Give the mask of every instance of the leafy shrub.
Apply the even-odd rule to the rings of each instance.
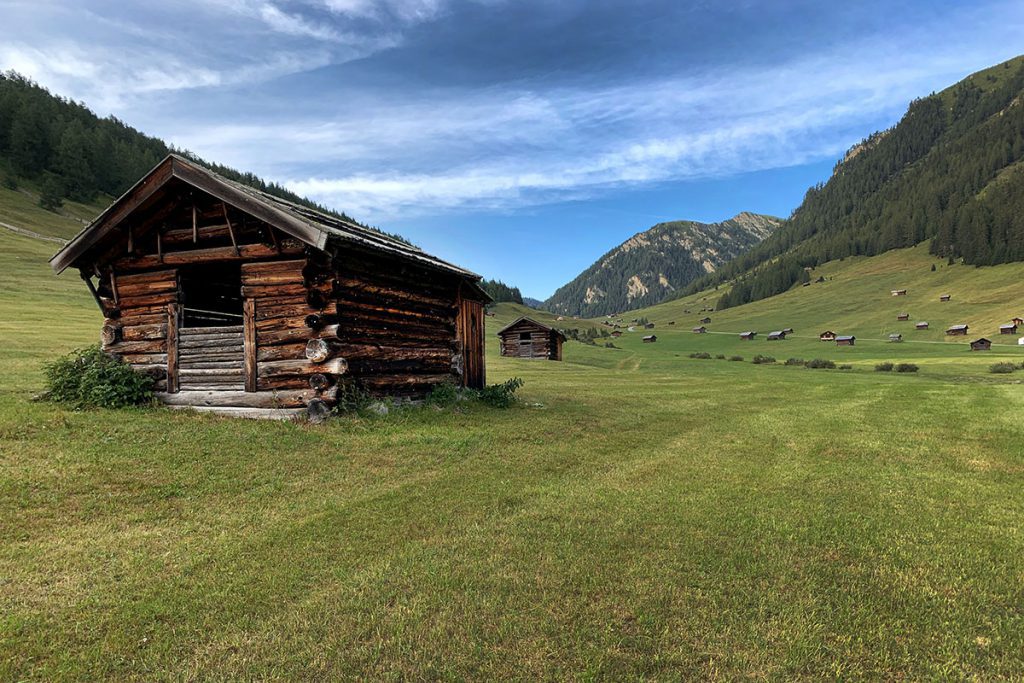
[[[840,370],[850,370],[854,367],[850,364],[842,364],[838,366],[839,371]]]
[[[18,185],[17,181],[13,175],[6,175],[3,182],[3,186],[7,189],[12,190],[18,190]]]
[[[1008,374],[1013,372],[1017,369],[1015,364],[1008,362],[999,362],[991,365],[989,369],[990,373],[999,374]]]
[[[488,386],[478,392],[479,400],[487,405],[497,408],[508,408],[516,402],[515,392],[524,385],[524,381],[520,378],[516,377],[510,379],[505,382]]]
[[[103,353],[97,345],[76,350],[46,366],[45,371],[47,390],[42,397],[48,400],[66,404],[77,409],[97,407],[116,408],[147,403],[153,399],[153,379],[134,370],[120,359]]]
[[[721,360],[726,358],[727,357],[723,354],[720,354],[716,355],[716,359],[717,359]]]
[[[776,359],[774,357],[758,354],[752,359],[753,364],[771,364],[776,363]]]
[[[888,372],[893,370],[894,366],[893,362],[883,362],[875,365],[875,371],[882,372]]]
[[[695,352],[690,354],[689,353],[689,357],[695,359],[711,359],[711,355],[706,352]]]
[[[353,412],[365,409],[371,402],[371,396],[362,386],[352,379],[346,378],[339,381],[336,401],[335,412]]]
[[[918,371],[919,369],[917,365],[912,363],[901,363],[896,365],[894,369],[896,372],[903,373],[913,373]]]
[[[785,361],[785,366],[802,366],[806,363],[803,359],[795,358],[790,358]]]
[[[813,359],[806,363],[806,367],[813,369],[835,369],[836,365],[834,361],[826,359]]]
[[[458,388],[453,381],[446,381],[434,386],[426,398],[426,404],[441,407],[449,407],[454,405],[459,399],[459,392]]]
[[[728,358],[729,361],[736,361],[741,362],[745,359],[741,356],[737,355],[733,355]]]

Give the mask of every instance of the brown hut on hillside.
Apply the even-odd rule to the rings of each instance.
[[[620,338],[623,334],[621,330],[616,329],[609,334],[613,338]]]
[[[500,330],[497,334],[501,341],[501,356],[562,361],[562,346],[566,336],[557,330],[526,317],[521,317]]]
[[[653,343],[657,342],[657,337],[658,336],[654,335],[643,336],[642,341],[644,343]]]
[[[836,337],[836,333],[832,331],[825,331],[819,334],[819,340],[824,342],[825,341],[834,341]]]
[[[484,386],[484,305],[490,298],[479,288],[477,275],[429,255],[415,247],[345,219],[301,206],[227,179],[183,157],[170,154],[51,259],[54,271],[77,268],[105,317],[102,333],[103,349],[155,378],[159,399],[168,404],[235,411],[239,409],[308,410],[311,416],[322,416],[335,400],[338,378],[348,376],[375,396],[417,396],[446,380],[477,388]]]
[[[899,321],[908,321],[910,316],[909,317],[909,313],[899,313],[897,317],[898,322]]]
[[[923,322],[917,322],[914,327],[918,330],[925,330],[929,328],[929,323],[927,322],[921,321]]]
[[[1000,325],[999,330],[1000,334],[1016,334],[1018,327],[1015,323],[1006,324]]]
[[[699,327],[694,327],[692,330],[693,333],[703,334],[707,332],[707,330],[705,326],[697,326]]]
[[[786,332],[781,330],[770,332],[767,336],[767,341],[784,340],[786,336]]]
[[[849,335],[841,336],[837,336],[835,340],[838,346],[855,346],[855,336]]]
[[[709,317],[703,317],[699,322],[706,325],[711,323],[712,319]]]
[[[964,336],[968,334],[969,325],[965,324],[958,324],[950,327],[946,330],[946,334],[952,336]]]
[[[951,295],[947,294],[943,294],[941,295],[940,296],[940,302],[949,302],[951,299]]]
[[[1011,322],[1015,325],[1019,327],[1024,326],[1024,319],[1023,319],[1019,317],[1015,317],[1011,319]]]
[[[752,340],[756,337],[757,333],[756,331],[749,331],[740,333],[740,340]]]
[[[991,341],[986,338],[980,338],[970,343],[970,351],[986,351],[991,349]]]
[[[891,290],[891,295],[894,296],[904,296],[908,293],[906,289],[897,289],[895,290]]]

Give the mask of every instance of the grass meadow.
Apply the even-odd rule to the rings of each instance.
[[[923,249],[829,265],[819,270],[832,279],[756,304],[711,315],[710,335],[689,333],[700,313],[700,295],[640,312],[656,322],[657,344],[641,345],[639,332],[626,334],[613,349],[566,343],[564,363],[501,359],[492,333],[523,310],[506,304],[488,322],[488,380],[524,377],[523,403],[512,409],[396,410],[383,417],[342,417],[322,426],[235,420],[159,409],[76,412],[29,400],[42,386],[41,363],[97,338],[100,316],[77,276],[53,277],[44,263],[55,245],[0,231],[0,680],[333,679],[621,679],[1022,678],[1024,670],[1024,370],[1006,376],[987,373],[996,360],[1024,361],[1024,350],[1010,344],[972,355],[963,342],[946,345],[941,326],[964,321],[995,341],[989,328],[1020,311],[1024,266],[936,268]],[[896,307],[933,324],[923,337],[899,345],[876,340],[896,330]],[[792,326],[796,336],[783,342],[741,342],[735,332]],[[815,370],[781,365],[789,357],[834,359],[851,370]],[[818,331],[831,328],[864,339],[848,350],[816,341]],[[916,362],[916,375],[873,372],[882,360]],[[754,353],[772,354],[778,365],[752,365]],[[895,286],[908,287],[905,300],[888,297]],[[938,293],[946,288],[955,301],[939,306]],[[714,359],[742,354],[744,362]]]

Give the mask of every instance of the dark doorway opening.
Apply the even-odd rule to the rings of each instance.
[[[182,328],[231,326],[238,326],[243,324],[243,300],[241,292],[241,265],[237,264],[224,264],[199,265],[181,269]]]

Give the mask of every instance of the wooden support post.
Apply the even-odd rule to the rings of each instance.
[[[112,292],[113,297],[115,305],[119,305],[119,299],[116,276],[115,272],[111,269],[110,276],[110,281]]]
[[[248,298],[244,300],[243,309],[244,355],[244,384],[246,392],[255,392],[257,388],[257,343],[255,317],[256,313],[256,299]]]
[[[224,217],[228,230],[231,241],[237,255],[240,255],[240,251],[237,243],[235,234],[232,225],[228,216],[228,210],[225,202],[222,202],[222,209]]]
[[[91,279],[91,275],[84,269],[80,269],[80,275],[87,285],[88,288],[101,312],[106,316],[106,313],[96,288]]]
[[[276,235],[274,227],[268,224],[267,227],[269,231],[273,245],[279,255],[281,252],[281,247]]]
[[[178,358],[178,304],[172,303],[167,305],[167,335],[166,340],[167,362],[167,393],[176,393],[179,389]]]
[[[192,208],[192,230],[193,242],[197,243],[198,241],[197,209],[193,199]]]
[[[163,263],[162,242],[162,231],[158,230],[156,235],[157,243],[157,253],[158,259],[161,264]]]

